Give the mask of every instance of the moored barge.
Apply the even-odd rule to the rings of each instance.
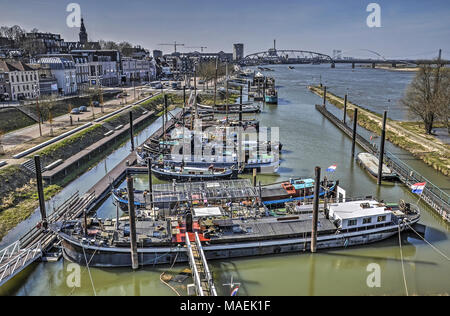
[[[164,220],[157,220],[141,218],[136,222],[138,241],[138,256],[140,266],[149,266],[187,262],[188,258],[186,253],[185,240],[186,232],[193,241],[195,231],[199,234],[206,257],[210,260],[287,253],[299,253],[308,251],[310,246],[312,221],[310,214],[291,214],[280,217],[268,216],[265,207],[247,208],[246,217],[230,217],[233,213],[233,204],[226,208],[215,207],[192,209],[192,215],[173,217],[169,217]],[[319,215],[317,249],[342,248],[368,244],[385,240],[417,223],[421,213],[407,204],[389,205],[373,200],[358,201],[329,204],[327,210]],[[100,267],[131,267],[131,258],[129,224],[127,220],[119,221],[118,225],[113,221],[90,220],[86,227],[79,221],[63,222],[53,226],[62,242],[63,254],[66,259],[85,266],[87,257],[90,261],[89,266]],[[186,217],[190,217],[192,221],[186,221]]]

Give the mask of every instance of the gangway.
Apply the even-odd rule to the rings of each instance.
[[[209,269],[206,258],[200,240],[199,236],[197,232],[194,234],[195,238],[193,243],[191,243],[190,238],[190,234],[186,231],[186,240],[187,252],[189,259],[190,266],[192,271],[196,292],[198,296],[217,296],[217,292],[213,280],[212,275]]]
[[[18,241],[4,249],[0,253],[0,287],[7,282],[17,274],[23,270],[36,260],[42,257],[42,251],[41,244],[37,243],[28,248],[22,249],[20,241]]]
[[[56,234],[50,230],[45,230],[39,225],[33,228],[19,240],[0,251],[0,287],[10,280],[34,262],[42,258],[46,251],[53,247],[57,238]],[[88,212],[91,205],[94,200],[94,194],[80,196],[78,191],[51,214],[47,218],[49,225],[60,221],[69,220],[73,220],[80,217],[85,211]]]

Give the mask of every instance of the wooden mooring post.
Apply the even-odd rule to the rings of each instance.
[[[346,93],[344,100],[344,112],[343,123],[346,124],[347,112],[347,110],[348,96]]]
[[[128,202],[129,212],[130,231],[131,251],[132,269],[136,271],[139,267],[137,248],[136,224],[136,218],[134,200],[134,192],[133,177],[127,177]]]
[[[314,192],[313,213],[312,222],[311,243],[311,251],[312,253],[316,253],[317,249],[317,234],[318,224],[319,204],[320,184],[321,172],[321,168],[316,166],[315,171],[315,183]]]
[[[354,118],[353,127],[352,144],[352,157],[356,156],[355,155],[356,144],[357,130],[358,113],[358,109],[356,107],[354,110]]]
[[[323,106],[326,107],[327,93],[327,88],[325,85],[324,89],[323,102]]]
[[[378,176],[378,185],[381,185],[382,183],[383,168],[384,158],[385,143],[386,133],[387,113],[387,111],[384,111],[383,124],[381,136],[381,140],[379,157]]]
[[[153,192],[152,175],[152,159],[150,158],[147,159],[148,168],[149,186],[149,197],[150,207],[152,210],[153,206]]]
[[[130,128],[131,147],[131,151],[133,152],[135,150],[134,137],[133,119],[133,112],[130,110],[129,114]]]
[[[168,101],[168,97],[165,93],[164,97],[163,114],[163,133],[164,141],[166,138],[166,126],[168,123],[166,119],[166,114]]]
[[[36,174],[37,186],[39,202],[39,207],[41,215],[42,225],[45,230],[48,226],[47,219],[44,194],[43,187],[42,172],[40,160],[40,156],[36,155],[35,157],[34,155]]]

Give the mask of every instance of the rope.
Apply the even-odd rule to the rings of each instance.
[[[426,243],[434,249],[437,253],[441,255],[448,261],[450,261],[450,258],[441,251],[436,247],[429,242],[416,231],[408,224],[407,224],[410,229],[416,234]]]
[[[91,257],[89,261],[89,265],[90,264],[94,257],[97,251],[97,249],[96,249]],[[69,292],[69,296],[73,296],[72,295],[76,288],[74,287],[71,292],[70,294]],[[84,273],[83,271],[82,276]]]
[[[85,250],[83,245],[81,244],[83,251],[88,272],[90,279],[94,294],[94,296],[97,296],[95,288],[92,277],[90,270],[89,264],[86,256]]]
[[[400,249],[400,255],[402,267],[403,278],[406,294],[406,296],[409,296],[406,280],[404,265],[403,254],[402,250],[401,235],[401,226],[399,223],[398,228],[399,243]]]
[[[163,275],[167,272],[165,270],[160,276],[160,280],[162,283],[166,285],[171,289],[179,296],[181,296],[179,292],[169,284],[162,279]],[[170,271],[172,270],[176,262],[179,252],[177,252],[176,256],[172,265],[169,270]]]

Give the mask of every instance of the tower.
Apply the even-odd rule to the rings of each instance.
[[[88,35],[84,24],[84,20],[82,17],[81,22],[80,32],[79,34],[80,42],[82,45],[86,45],[88,42]]]
[[[237,61],[243,59],[244,57],[244,44],[240,43],[238,44],[234,44],[233,47],[233,60]]]

